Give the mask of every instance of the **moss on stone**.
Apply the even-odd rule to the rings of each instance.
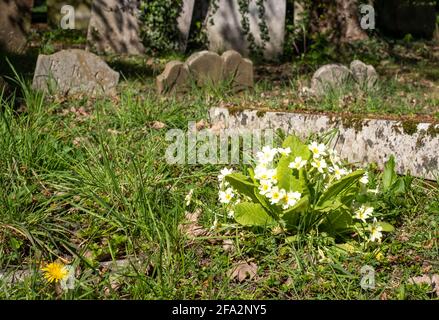
[[[257,117],[260,118],[265,116],[266,112],[267,111],[258,110],[256,114]]]
[[[403,131],[405,134],[412,135],[416,133],[419,122],[411,120],[404,120],[406,121],[402,121],[401,126],[402,124]]]

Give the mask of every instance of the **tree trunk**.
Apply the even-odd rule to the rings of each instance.
[[[329,38],[329,40],[339,43],[343,43],[367,39],[368,37],[367,33],[360,27],[358,11],[358,0],[312,0],[310,11],[311,13],[311,32],[315,33],[326,34]]]
[[[343,31],[341,40],[347,42],[363,40],[367,39],[368,37],[367,33],[362,29],[359,22],[358,11],[358,0],[337,0],[337,11],[339,12],[339,16],[341,20],[340,23]]]

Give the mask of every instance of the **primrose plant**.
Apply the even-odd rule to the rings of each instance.
[[[228,216],[233,219],[242,226],[268,228],[277,233],[281,232],[291,234],[304,233],[314,230],[325,232],[332,237],[337,238],[355,234],[362,240],[373,242],[380,242],[384,232],[393,230],[392,226],[374,218],[374,207],[362,202],[361,192],[367,192],[368,173],[361,169],[353,171],[341,161],[335,150],[329,148],[323,143],[313,142],[306,144],[294,135],[287,137],[280,148],[263,147],[262,151],[257,153],[254,166],[248,169],[247,175],[224,168],[219,176],[219,200],[229,212]]]

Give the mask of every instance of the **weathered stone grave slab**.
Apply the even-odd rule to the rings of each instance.
[[[322,96],[333,90],[339,90],[345,88],[349,88],[348,85],[356,86],[357,88],[371,90],[376,86],[378,79],[378,75],[375,69],[372,65],[368,65],[359,60],[355,60],[350,63],[350,68],[340,64],[329,64],[321,66],[313,75],[311,82],[311,92],[318,96]]]
[[[222,54],[223,64],[223,69],[224,79],[232,81],[232,89],[235,91],[239,91],[253,87],[254,83],[253,68],[253,64],[251,60],[243,58],[239,53],[233,50],[228,50]]]
[[[354,79],[360,87],[371,89],[374,87],[378,80],[378,75],[375,69],[372,65],[368,65],[359,60],[353,60],[350,65],[350,69],[352,73]]]
[[[116,0],[94,0],[93,2],[87,37],[87,49],[93,51],[100,53],[106,53],[129,54],[135,55],[144,53],[144,48],[139,36],[138,13],[138,0],[128,0],[124,1]]]
[[[212,5],[210,8],[210,14],[213,24],[207,22],[207,31],[209,43],[209,50],[217,52],[222,52],[231,49],[235,50],[248,57],[249,52],[249,44],[242,25],[242,16],[240,12],[238,0],[217,0],[217,10]],[[264,19],[268,32],[270,38],[268,42],[265,42],[264,57],[270,60],[275,60],[282,54],[285,31],[286,0],[267,0],[263,1],[265,10]],[[248,17],[250,33],[254,36],[256,45],[262,48],[264,45],[261,34],[259,12],[258,6],[256,0],[250,0],[248,10]]]
[[[30,28],[31,18],[31,9],[33,5],[33,0],[0,0],[0,51],[15,53],[20,53],[24,51],[27,41],[27,34]]]
[[[223,78],[223,60],[217,53],[208,51],[201,51],[191,55],[187,60],[186,63],[188,65],[191,76],[191,78],[195,81],[197,85],[202,86],[208,84],[208,83],[215,84],[219,83]]]
[[[171,61],[166,64],[165,69],[156,79],[157,91],[159,94],[170,93],[177,93],[186,92],[190,86],[189,77],[189,70],[187,65],[179,61]]]
[[[202,51],[195,53],[189,57],[185,63],[178,61],[172,61],[166,64],[164,71],[156,78],[157,90],[158,94],[169,93],[180,93],[185,92],[190,88],[193,83],[201,87],[207,85],[219,85],[223,81],[230,82],[231,88],[234,92],[245,90],[253,87],[254,82],[253,69],[253,64],[251,60],[243,58],[239,53],[233,50],[227,50],[221,57],[217,53],[206,51]]]
[[[218,127],[229,129],[235,129],[239,132],[251,129],[281,129],[288,133],[294,133],[303,138],[307,137],[313,133],[321,133],[336,128],[338,129],[338,137],[334,139],[333,144],[342,157],[351,162],[357,162],[363,164],[376,162],[381,169],[392,154],[396,159],[396,168],[399,174],[405,174],[409,171],[414,176],[434,180],[439,173],[439,124],[425,123],[416,124],[392,120],[376,119],[351,120],[323,115],[299,113],[253,110],[246,110],[230,112],[228,108],[212,108],[209,114],[211,122]]]
[[[346,67],[342,65],[338,64],[328,64],[319,68],[314,74],[311,81],[311,88],[315,94],[320,96],[325,95],[329,90],[336,89],[345,85],[351,80],[353,76],[350,70]]]
[[[73,7],[75,10],[75,29],[82,30],[87,30],[91,14],[91,8],[93,0],[47,0],[47,15],[48,23],[53,27],[60,27],[60,23],[63,16],[61,12],[61,8],[66,5],[74,6]]]
[[[92,95],[105,94],[114,94],[116,91],[116,87],[119,80],[119,74],[111,69],[101,58],[94,54],[83,50],[74,49],[63,50],[51,55],[39,55],[33,80],[33,88],[38,90],[47,91],[52,91],[62,94],[70,94],[83,93]]]
[[[179,35],[180,50],[183,52],[186,50],[192,19],[194,7],[195,0],[183,0],[182,10],[177,20]]]

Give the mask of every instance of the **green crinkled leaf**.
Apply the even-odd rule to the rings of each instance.
[[[250,197],[254,202],[258,202],[258,199],[255,197],[254,190],[256,186],[250,178],[242,174],[238,173],[232,173],[234,174],[227,175],[225,178],[227,182],[229,182],[232,187],[236,190],[243,195]]]
[[[380,227],[381,225],[382,231],[387,232],[392,232],[396,229],[391,224],[383,221],[377,222],[377,223]]]
[[[235,220],[242,225],[247,226],[257,226],[262,227],[267,226],[271,226],[276,224],[276,222],[267,212],[262,206],[261,204],[246,202],[236,204],[235,209]]]
[[[393,155],[391,155],[389,160],[385,163],[382,181],[383,183],[383,190],[385,191],[389,190],[397,178],[397,175],[395,169],[395,160]]]
[[[254,188],[254,194],[255,196],[258,200],[259,204],[260,204],[270,213],[274,215],[276,215],[281,212],[279,208],[275,206],[270,204],[267,198],[259,193],[259,189]]]
[[[302,157],[302,159],[307,160],[311,157],[311,153],[306,144],[301,141],[298,137],[294,135],[289,135],[284,141],[282,145],[283,149],[289,147],[292,151],[290,155],[293,161],[296,157]]]
[[[303,196],[296,204],[296,205],[283,212],[282,217],[282,218],[285,222],[288,229],[290,229],[298,227],[299,222],[300,214],[306,212],[309,206],[309,197],[307,196]]]
[[[346,233],[352,230],[353,221],[351,212],[347,207],[342,206],[337,210],[332,210],[328,212],[326,216],[324,221],[320,227],[320,230],[326,232],[331,235],[337,235],[341,234]]]
[[[334,203],[338,197],[340,200],[344,196],[350,195],[356,191],[352,187],[364,174],[364,170],[358,170],[346,176],[335,182],[330,186],[328,188],[321,196],[318,201],[316,210],[326,211],[326,208],[332,208]]]
[[[294,183],[292,169],[288,167],[291,161],[291,160],[290,156],[285,156],[285,155],[280,158],[280,159],[278,163],[277,170],[278,186],[280,189],[284,189],[288,191],[292,190]]]

